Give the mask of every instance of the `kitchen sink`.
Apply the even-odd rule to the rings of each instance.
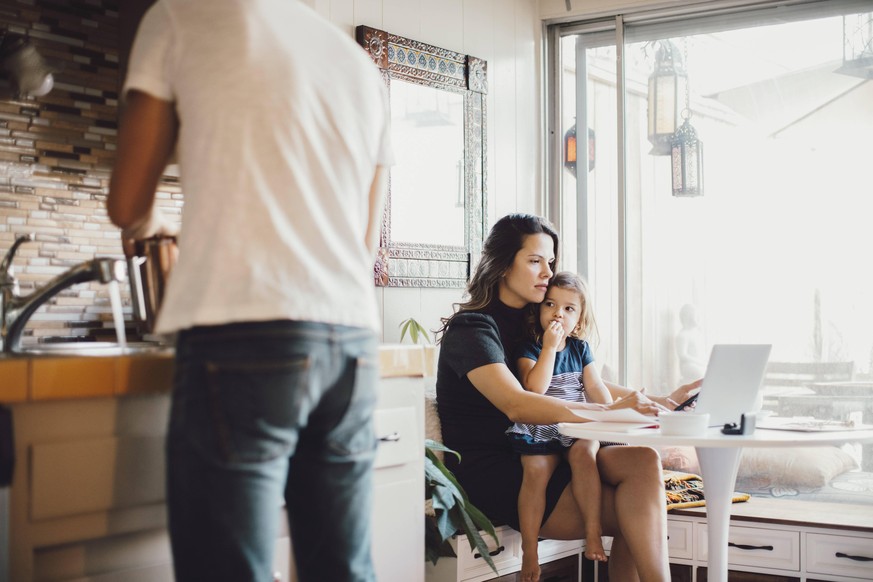
[[[49,356],[94,357],[131,356],[147,354],[151,355],[168,354],[172,352],[173,347],[153,342],[129,342],[126,347],[121,347],[117,342],[64,342],[60,343],[49,343],[25,346],[16,354],[27,356]]]

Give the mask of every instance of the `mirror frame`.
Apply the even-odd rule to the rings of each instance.
[[[381,226],[380,246],[374,270],[375,285],[379,286],[410,287],[464,288],[475,264],[481,255],[485,233],[486,201],[486,112],[487,72],[484,60],[392,34],[360,24],[356,29],[356,40],[363,47],[379,68],[387,87],[394,81],[408,82],[462,94],[464,98],[464,247],[395,241],[391,236],[392,196],[390,183]],[[417,56],[413,61],[400,62],[400,57],[411,53]]]

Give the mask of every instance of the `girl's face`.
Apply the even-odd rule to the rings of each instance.
[[[540,303],[546,295],[549,280],[553,274],[552,267],[555,259],[553,239],[549,235],[540,233],[525,236],[522,247],[516,254],[511,266],[504,274],[499,284],[498,293],[499,299],[509,307],[521,308],[530,303]]]
[[[554,323],[561,325],[564,331],[564,338],[569,336],[577,329],[582,313],[581,297],[575,290],[551,287],[548,291],[544,300],[540,306],[539,316],[542,329],[546,330]]]

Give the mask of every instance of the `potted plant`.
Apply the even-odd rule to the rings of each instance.
[[[424,345],[431,344],[430,334],[427,329],[416,320],[410,317],[399,324],[401,331],[401,335],[400,342],[402,343],[408,334],[413,344],[422,344],[424,355],[425,373],[428,377],[435,375],[436,371],[437,347],[433,345]]]
[[[408,333],[413,344],[419,344],[421,339],[424,341],[420,343],[426,343],[431,344],[429,333],[418,321],[411,317],[398,324],[401,329],[401,335],[400,342],[402,343],[407,333]]]
[[[452,473],[444,464],[435,451],[440,451],[456,455],[460,462],[461,458],[458,453],[431,439],[425,441],[425,483],[426,499],[432,503],[433,513],[426,518],[425,527],[426,540],[425,545],[426,558],[435,565],[440,557],[454,557],[456,554],[447,540],[458,532],[463,532],[466,536],[471,548],[476,550],[486,561],[495,573],[498,573],[481,532],[491,536],[493,540],[498,541],[494,526],[486,516],[470,502],[465,492]]]
[[[426,518],[425,527],[425,548],[426,558],[436,565],[439,557],[455,557],[455,552],[447,540],[460,531],[466,534],[471,549],[475,548],[497,575],[497,570],[481,532],[491,536],[497,542],[498,540],[494,526],[486,516],[470,502],[465,492],[453,474],[444,464],[437,452],[454,454],[460,462],[461,457],[457,452],[432,439],[425,439],[425,500],[430,503],[432,511]],[[429,332],[414,318],[410,317],[400,323],[402,343],[408,333],[413,344],[430,343]]]

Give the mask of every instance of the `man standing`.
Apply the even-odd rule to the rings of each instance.
[[[168,231],[168,227],[154,207],[155,189],[172,151],[178,152],[185,203],[176,262],[155,331],[177,334],[175,383],[167,442],[167,491],[170,532],[177,580],[269,580],[283,496],[287,507],[299,580],[374,581],[370,550],[370,518],[375,441],[371,418],[376,398],[378,314],[372,272],[390,156],[387,92],[374,65],[355,42],[297,0],[159,0],[145,15],[134,43],[123,93],[125,102],[108,201],[109,215],[127,241]]]

